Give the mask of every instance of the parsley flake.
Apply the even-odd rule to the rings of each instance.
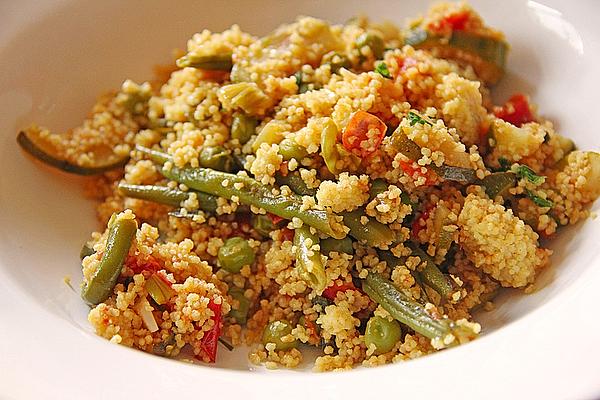
[[[381,75],[385,78],[390,79],[392,78],[391,74],[385,62],[381,62],[377,64],[375,68],[375,72],[379,73]]]
[[[534,184],[535,185],[539,185],[545,182],[545,177],[537,175],[532,169],[525,165],[520,165],[516,168],[515,172],[520,179],[525,179]]]
[[[425,119],[416,113],[412,111],[409,111],[407,117],[409,121],[410,126],[413,126],[418,123],[420,124],[433,126],[433,123]]]
[[[553,202],[547,199],[541,197],[529,190],[526,190],[526,194],[534,203],[540,207],[549,208],[553,207]]]

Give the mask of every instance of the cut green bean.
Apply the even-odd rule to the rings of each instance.
[[[200,166],[207,168],[211,168],[219,171],[230,172],[233,170],[234,164],[234,160],[230,152],[221,146],[214,146],[212,147],[207,147],[203,148],[199,155],[198,159]]]
[[[301,177],[299,172],[293,171],[284,176],[278,172],[275,177],[276,181],[279,186],[287,185],[292,191],[299,195],[304,196],[313,196],[317,193],[315,188],[309,188],[306,183]]]
[[[387,246],[395,241],[395,234],[388,226],[379,222],[373,218],[366,217],[363,209],[358,209],[350,212],[343,213],[343,220],[345,225],[350,229],[349,234],[361,242],[370,246],[381,248],[387,247]],[[363,225],[362,220],[364,216],[368,221]]]
[[[250,300],[244,294],[245,290],[237,287],[233,287],[229,289],[228,294],[235,300],[239,302],[238,308],[232,308],[228,315],[235,319],[237,323],[242,325],[246,323],[250,306]]]
[[[284,160],[288,161],[295,157],[296,160],[300,160],[308,155],[306,148],[297,144],[294,139],[286,138],[279,143],[279,154],[281,154]]]
[[[516,175],[512,172],[496,172],[487,176],[481,180],[481,184],[485,190],[486,194],[491,198],[489,199],[495,199],[499,195],[505,195],[509,189],[516,186]]]
[[[388,352],[393,349],[396,344],[401,338],[402,332],[400,326],[396,320],[391,320],[378,316],[372,316],[367,323],[364,337],[365,343],[369,349],[369,347],[374,346],[375,350],[374,354],[378,355]]]
[[[230,71],[233,65],[232,60],[232,53],[227,53],[211,55],[200,55],[189,53],[180,58],[175,62],[179,68],[190,67],[207,70]]]
[[[446,298],[452,293],[452,286],[446,277],[434,262],[433,259],[414,243],[409,242],[408,245],[411,249],[414,256],[418,256],[425,265],[419,272],[424,283],[425,283],[437,292],[444,298]]]
[[[106,300],[110,295],[117,282],[119,276],[124,262],[127,256],[137,229],[137,222],[133,219],[123,218],[113,215],[108,225],[108,233],[106,246],[102,258],[98,267],[88,282],[83,284],[81,295],[86,302],[92,305],[98,304]]]
[[[214,196],[209,194],[194,191],[192,192],[187,192],[162,186],[150,185],[132,185],[121,182],[118,187],[119,192],[125,196],[145,200],[176,207],[189,198],[190,193],[195,193],[197,197],[200,209],[210,213],[215,213],[218,206],[217,202],[218,196]]]
[[[321,134],[321,155],[329,171],[333,174],[337,174],[339,171],[337,167],[337,162],[340,158],[340,156],[336,146],[338,130],[333,120],[327,120]]]
[[[385,50],[385,44],[383,38],[378,34],[374,32],[366,32],[357,37],[355,42],[355,46],[359,50],[366,46],[370,48],[373,55],[376,59],[381,59]]]
[[[304,226],[295,229],[294,240],[294,245],[296,249],[296,268],[299,272],[299,276],[313,289],[320,294],[325,288],[327,283],[327,279],[321,257],[320,251],[312,249],[312,247],[319,244],[319,239],[317,235],[311,233],[309,226]]]
[[[455,325],[453,321],[447,318],[442,318],[438,319],[431,316],[422,305],[416,302],[400,291],[389,281],[377,273],[369,272],[368,276],[363,282],[362,288],[371,299],[382,306],[393,318],[406,325],[415,331],[431,339],[441,339],[452,333]]]

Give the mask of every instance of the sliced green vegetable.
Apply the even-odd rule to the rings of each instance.
[[[85,243],[82,247],[80,251],[80,260],[82,260],[86,257],[91,255],[95,253],[95,252],[92,246],[91,246],[87,243]]]
[[[83,284],[81,295],[84,300],[91,305],[95,305],[104,301],[110,296],[120,274],[124,262],[127,256],[137,229],[137,224],[134,219],[122,218],[113,215],[108,225],[108,232],[106,246],[101,260],[97,269],[87,283]]]
[[[314,196],[317,190],[314,188],[309,188],[306,183],[302,178],[299,172],[293,171],[284,176],[281,174],[277,173],[275,177],[276,181],[279,186],[287,185],[292,191],[299,195],[304,196]]]
[[[157,304],[162,305],[167,303],[176,293],[174,289],[162,278],[155,273],[148,278],[145,283],[145,288],[148,293]]]
[[[319,294],[325,289],[327,282],[324,266],[321,258],[321,254],[319,250],[314,250],[312,246],[319,245],[319,239],[317,235],[311,233],[309,226],[303,226],[294,230],[294,245],[296,249],[296,263],[295,267],[298,271],[300,277],[314,290]]]
[[[452,292],[452,286],[445,274],[443,274],[430,256],[414,243],[410,242],[407,246],[411,248],[414,256],[418,256],[421,260],[425,262],[425,266],[419,272],[420,275],[424,283],[425,283],[437,292],[444,298],[447,298]]]
[[[145,200],[176,207],[189,198],[190,193],[195,193],[197,197],[200,209],[210,213],[215,213],[218,206],[218,196],[215,196],[201,192],[191,191],[186,192],[179,190],[161,186],[153,185],[132,185],[121,182],[118,186],[119,191],[123,196]]]
[[[353,244],[352,240],[348,237],[341,239],[328,238],[320,240],[320,249],[323,254],[328,254],[332,252],[343,253],[352,255],[354,253]]]
[[[281,154],[284,160],[288,161],[294,158],[298,160],[301,160],[308,155],[306,148],[297,144],[294,139],[286,138],[279,143],[279,154]]]
[[[329,171],[333,174],[340,173],[336,165],[340,157],[339,153],[336,146],[338,132],[337,125],[330,119],[326,122],[321,135],[321,155]]]
[[[378,33],[374,32],[366,32],[357,37],[355,41],[355,45],[357,49],[361,49],[366,46],[370,48],[373,55],[376,59],[381,59],[385,50],[385,44],[383,38]]]
[[[82,165],[76,164],[56,156],[57,150],[54,145],[43,137],[39,135],[39,131],[20,131],[17,137],[17,142],[24,151],[40,161],[50,166],[68,173],[87,176],[101,174],[108,171],[123,167],[127,163],[129,159],[128,155],[124,157],[115,155],[112,151],[99,151],[95,154],[93,162],[88,165]]]
[[[515,173],[509,172],[496,172],[487,176],[481,180],[481,184],[484,188],[488,196],[492,199],[496,198],[499,194],[503,196],[507,194],[508,189],[515,187],[517,181]]]
[[[260,234],[266,238],[268,238],[271,232],[275,230],[279,229],[284,226],[287,222],[286,220],[282,220],[280,223],[276,224],[273,221],[273,219],[266,215],[262,214],[252,214],[252,225],[255,230]]]

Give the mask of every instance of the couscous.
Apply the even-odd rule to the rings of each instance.
[[[482,329],[471,315],[478,308],[492,310],[494,295],[508,287],[531,291],[538,275],[548,266],[552,251],[543,246],[564,227],[588,217],[590,204],[600,195],[600,153],[576,150],[572,141],[558,134],[524,94],[516,94],[501,106],[492,104],[490,89],[503,75],[509,47],[502,33],[486,25],[469,5],[441,3],[402,28],[389,24],[376,24],[361,16],[338,26],[312,17],[301,17],[260,39],[234,26],[220,34],[206,31],[193,35],[173,65],[162,69],[153,81],[138,84],[127,79],[119,90],[101,97],[82,125],[61,135],[34,125],[19,133],[18,142],[30,155],[70,173],[90,175],[85,193],[98,200],[97,214],[102,230],[92,233],[82,250],[82,297],[91,307],[88,320],[100,337],[164,357],[183,357],[213,363],[226,348],[248,345],[250,361],[271,368],[298,366],[308,345],[321,350],[313,369],[327,371],[408,360],[476,339]]]

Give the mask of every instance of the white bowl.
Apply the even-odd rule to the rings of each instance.
[[[139,81],[151,77],[152,65],[169,61],[172,47],[184,48],[187,37],[204,28],[221,30],[236,22],[250,32],[262,34],[302,13],[340,22],[362,11],[377,20],[387,19],[399,22],[426,9],[419,1],[371,1],[349,0],[336,2],[300,1],[184,1],[173,4],[154,0],[141,2],[101,1],[29,0],[4,5],[0,18],[0,292],[0,397],[21,398],[95,399],[113,397],[157,398],[174,394],[205,398],[212,396],[312,398],[363,397],[376,394],[404,397],[491,398],[522,397],[548,398],[591,398],[600,396],[600,320],[596,317],[600,283],[599,221],[589,220],[563,232],[554,244],[553,265],[539,278],[544,287],[530,296],[517,291],[504,291],[494,312],[477,315],[484,328],[484,336],[473,343],[407,363],[343,373],[316,374],[305,371],[268,371],[248,365],[244,351],[220,353],[220,363],[211,367],[179,363],[111,344],[94,335],[86,319],[87,309],[78,296],[62,282],[65,276],[71,276],[76,288],[80,280],[78,251],[91,230],[97,229],[92,203],[82,198],[81,179],[50,171],[26,159],[16,147],[16,131],[34,120],[58,130],[76,125],[84,116],[99,93],[117,87],[126,77]],[[508,62],[509,74],[494,93],[500,101],[517,89],[529,93],[544,115],[555,121],[560,132],[572,137],[582,149],[600,149],[600,136],[593,122],[597,108],[597,90],[600,86],[600,30],[595,19],[600,13],[600,3],[590,2],[542,1],[473,2],[487,22],[505,31],[512,48]]]

